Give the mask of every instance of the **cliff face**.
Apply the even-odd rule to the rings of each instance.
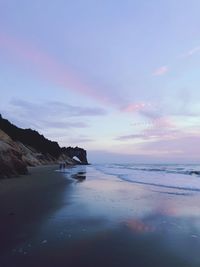
[[[37,151],[41,151],[40,152],[45,155],[48,154],[52,156],[57,158],[60,154],[60,152],[61,148],[59,146],[57,142],[53,142],[49,140],[42,135],[41,136],[38,132],[31,129],[22,129],[12,124],[7,120],[0,117],[0,129],[6,133],[13,141],[17,141],[22,143],[33,148]]]
[[[34,166],[48,164],[55,164],[61,161],[65,161],[67,165],[84,164],[88,164],[87,159],[87,154],[85,150],[81,148],[75,147],[61,148],[57,142],[50,141],[42,135],[41,135],[36,131],[29,129],[22,129],[12,124],[7,120],[3,119],[0,114],[0,178],[4,177],[8,177],[19,174],[23,174],[27,172],[27,166]],[[72,158],[77,157],[78,161]]]
[[[4,178],[17,175],[20,174],[26,174],[27,172],[27,168],[26,164],[22,158],[23,156],[17,144],[16,145],[9,136],[2,131],[0,129],[0,178]]]
[[[72,148],[73,147],[68,147],[66,148],[62,148],[62,153],[69,156],[70,158],[77,157],[80,161],[83,164],[87,165],[88,163],[87,158],[87,154],[86,150],[83,149],[78,147]]]

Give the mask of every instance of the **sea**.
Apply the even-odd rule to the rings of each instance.
[[[129,183],[142,184],[148,186],[153,186],[157,188],[162,188],[181,189],[187,191],[200,191],[200,164],[94,164],[93,167],[97,170],[105,174],[117,176],[120,180],[125,181]]]
[[[79,174],[86,177],[87,179],[87,175],[95,171],[99,174],[105,175],[116,178],[127,183],[144,185],[148,190],[148,186],[152,188],[152,187],[158,190],[164,189],[166,190],[168,189],[173,190],[173,193],[181,191],[187,193],[192,192],[190,193],[200,192],[200,164],[132,164],[128,163],[126,164],[92,164],[88,166],[81,165],[67,170],[65,172],[72,175],[75,174]]]

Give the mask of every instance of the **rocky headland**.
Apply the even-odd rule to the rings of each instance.
[[[62,161],[66,163],[66,165],[88,164],[87,157],[87,153],[84,149],[77,147],[60,147],[58,143],[47,139],[36,131],[31,129],[23,129],[16,126],[11,123],[0,115],[0,178],[6,178],[22,174],[26,174],[28,171],[27,166],[35,166],[51,164],[57,164]]]

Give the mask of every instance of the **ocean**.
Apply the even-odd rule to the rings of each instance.
[[[173,189],[188,191],[200,191],[200,165],[194,164],[183,164],[185,165],[179,164],[106,164],[98,165],[92,165],[95,169],[105,174],[117,176],[120,180],[125,181],[131,183],[142,184],[148,186],[153,186],[158,189],[166,188]]]

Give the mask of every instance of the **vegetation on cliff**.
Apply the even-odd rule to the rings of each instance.
[[[86,151],[83,149],[78,147],[72,148],[74,147],[61,148],[58,143],[47,139],[36,131],[31,129],[23,129],[16,126],[11,123],[0,115],[0,178],[4,177],[8,177],[19,174],[23,174],[27,173],[27,166],[34,166],[48,164],[54,164],[64,160],[67,165],[84,164],[88,164]],[[78,161],[74,159],[74,157],[78,158]]]

